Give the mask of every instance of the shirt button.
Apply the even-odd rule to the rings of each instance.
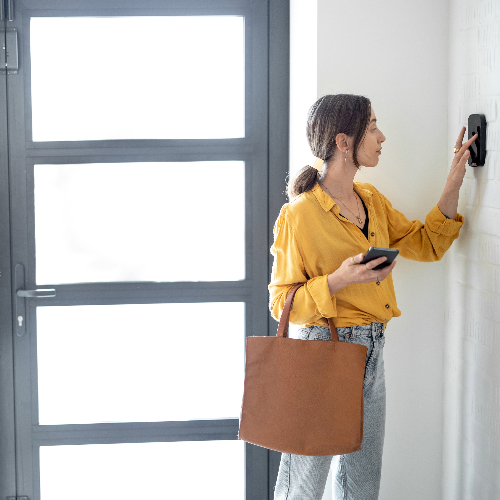
[[[371,235],[372,237],[376,235],[375,234],[374,232],[371,232]]]
[[[390,305],[388,304],[386,304],[385,307],[387,309],[389,309]]]
[[[380,281],[377,281],[376,284],[379,285],[380,285]]]

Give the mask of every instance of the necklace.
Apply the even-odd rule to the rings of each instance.
[[[324,187],[328,193],[332,198],[337,198],[351,213],[359,222],[359,224],[362,224],[362,220],[360,214],[359,202],[357,197],[355,196],[357,204],[358,211],[358,215],[354,214],[341,199],[337,196],[338,197],[333,196],[326,186],[323,184],[321,184],[321,187]],[[355,193],[354,189],[353,188],[353,193]]]

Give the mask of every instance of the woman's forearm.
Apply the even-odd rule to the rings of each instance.
[[[460,186],[456,187],[451,187],[447,185],[444,190],[438,203],[438,207],[441,212],[448,217],[453,220],[456,218],[457,214],[459,195]]]

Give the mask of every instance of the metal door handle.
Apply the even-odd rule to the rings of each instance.
[[[18,263],[15,267],[15,288],[16,292],[15,303],[15,316],[17,320],[15,327],[16,333],[18,337],[23,337],[25,334],[27,329],[26,312],[27,305],[26,300],[32,298],[36,299],[51,298],[56,296],[56,289],[24,289],[25,285],[25,277],[24,266]]]
[[[56,297],[56,289],[39,289],[25,290],[21,289],[16,291],[17,297],[32,298],[41,298]]]

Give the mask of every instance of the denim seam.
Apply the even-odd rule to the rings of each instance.
[[[289,454],[289,460],[288,475],[288,479],[287,490],[285,500],[287,500],[289,495],[290,490],[291,476],[291,470],[292,454]]]
[[[369,382],[373,377],[373,371],[374,365],[373,360],[375,356],[374,357],[375,346],[372,346],[372,350],[368,359],[366,363],[365,373],[365,377],[364,378],[365,382]]]
[[[377,344],[376,340],[372,334],[372,350],[369,357],[367,361],[366,360],[365,376],[364,381],[369,382],[372,378],[373,380],[375,364],[374,360],[379,351],[375,352]],[[367,374],[370,373],[370,377],[368,379]]]
[[[347,500],[347,483],[346,474],[345,461],[345,457],[342,455],[340,458],[341,476],[342,480],[343,496],[343,500]]]

